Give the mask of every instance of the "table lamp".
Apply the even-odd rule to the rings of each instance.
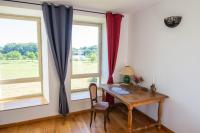
[[[124,75],[123,82],[127,84],[131,83],[130,82],[130,76],[134,75],[134,71],[131,66],[125,66],[120,70],[120,74],[123,75]]]

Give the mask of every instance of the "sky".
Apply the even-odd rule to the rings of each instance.
[[[19,20],[13,19],[0,18],[0,46],[3,46],[8,43],[28,43],[30,42],[37,43],[37,25],[36,21]],[[72,34],[72,47],[77,48],[83,47],[86,46],[98,45],[98,41],[99,37],[98,32],[98,27],[94,26],[93,26],[73,25]]]
[[[0,18],[0,46],[2,46],[6,44],[7,43],[26,43],[30,42],[37,43],[37,25],[36,21],[28,21],[20,20],[10,19]]]
[[[78,48],[86,46],[86,47],[89,46],[98,45],[99,34],[98,33],[98,27],[92,26],[75,25],[74,26],[73,24],[72,35],[72,47],[74,48]]]

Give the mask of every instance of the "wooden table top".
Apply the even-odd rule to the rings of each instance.
[[[101,83],[100,88],[101,88],[108,93],[114,97],[118,99],[122,102],[128,106],[134,106],[134,107],[147,104],[150,104],[156,101],[163,100],[166,98],[168,98],[168,96],[156,92],[155,94],[152,94],[150,90],[146,89],[141,87],[135,86],[134,85],[130,87],[123,86],[112,84],[114,85],[102,84]],[[114,87],[118,87],[123,89],[129,92],[129,94],[125,95],[123,95],[119,94],[111,89]]]

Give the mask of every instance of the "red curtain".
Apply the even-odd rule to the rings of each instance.
[[[117,56],[118,52],[119,42],[120,35],[121,23],[123,15],[119,14],[113,14],[109,12],[110,13],[106,13],[106,17],[107,33],[108,55],[108,59],[109,73],[109,77],[107,83],[109,84],[113,84],[113,75],[116,63]],[[114,104],[114,98],[110,95],[107,92],[106,97],[106,101],[109,102],[110,105]]]

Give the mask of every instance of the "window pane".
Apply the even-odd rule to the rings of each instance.
[[[16,79],[20,78],[39,77],[38,53],[38,44],[37,21],[23,20],[14,19],[0,18],[0,71],[0,80]]]
[[[43,93],[41,91],[41,82],[31,82],[29,83],[24,83],[8,84],[1,84],[0,87],[0,99],[10,98],[23,96],[32,95],[39,94]]]
[[[97,77],[92,77],[88,78],[85,78],[71,79],[71,90],[74,91],[82,89],[85,89],[89,87],[90,83],[96,83],[98,86],[99,82],[99,78]]]
[[[99,27],[97,26],[93,26],[77,25],[73,25],[72,38],[72,74],[84,74],[95,73],[99,73]]]
[[[42,94],[42,81],[33,82],[37,79],[43,79],[40,76],[40,61],[38,57],[40,54],[39,44],[40,36],[40,25],[37,25],[40,23],[40,19],[35,17],[18,16],[14,16],[10,15],[0,14],[0,71],[0,81],[5,80],[4,84],[0,84],[0,100],[5,99],[10,99],[15,98]]]

